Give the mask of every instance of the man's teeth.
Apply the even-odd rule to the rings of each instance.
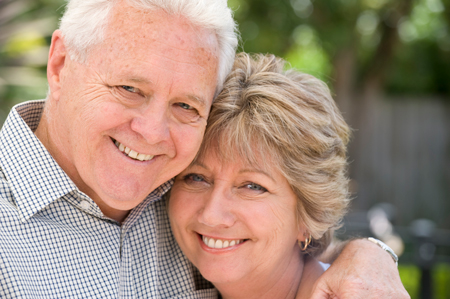
[[[202,236],[202,240],[207,247],[219,249],[230,247],[236,245],[237,245],[243,242],[243,240],[225,240],[209,238],[204,236]]]
[[[143,161],[148,161],[150,160],[155,156],[151,155],[147,155],[138,153],[135,151],[125,146],[117,141],[115,141],[115,145],[117,146],[119,150],[131,158],[136,160]]]

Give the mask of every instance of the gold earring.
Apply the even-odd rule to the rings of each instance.
[[[310,243],[311,243],[312,239],[311,233],[310,235],[309,233],[309,237],[306,238],[303,244],[301,243],[303,242],[299,241],[299,245],[300,245],[302,251],[305,251]]]

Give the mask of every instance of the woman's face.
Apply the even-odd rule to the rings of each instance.
[[[184,171],[178,176],[172,189],[169,204],[169,214],[173,232],[182,250],[207,280],[211,281],[218,287],[222,284],[233,282],[245,282],[264,281],[268,279],[279,279],[291,267],[297,267],[301,255],[298,240],[304,240],[303,234],[304,229],[298,225],[296,214],[296,197],[286,179],[277,170],[267,171],[253,167],[242,161],[233,161],[223,165],[214,153],[209,152],[195,164]]]

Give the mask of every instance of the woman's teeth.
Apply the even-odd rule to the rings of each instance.
[[[241,243],[245,240],[225,240],[209,238],[204,236],[202,236],[202,240],[207,247],[219,249],[230,247]]]
[[[147,155],[138,153],[135,151],[125,146],[117,141],[115,141],[115,145],[117,146],[119,150],[129,157],[136,160],[143,161],[148,161],[152,159],[153,159],[154,156],[152,155]]]

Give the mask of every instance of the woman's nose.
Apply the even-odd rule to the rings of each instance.
[[[203,207],[199,212],[198,217],[198,221],[203,224],[210,227],[231,227],[235,222],[236,218],[233,210],[231,196],[223,189],[216,189],[208,195],[210,197],[205,199]]]

